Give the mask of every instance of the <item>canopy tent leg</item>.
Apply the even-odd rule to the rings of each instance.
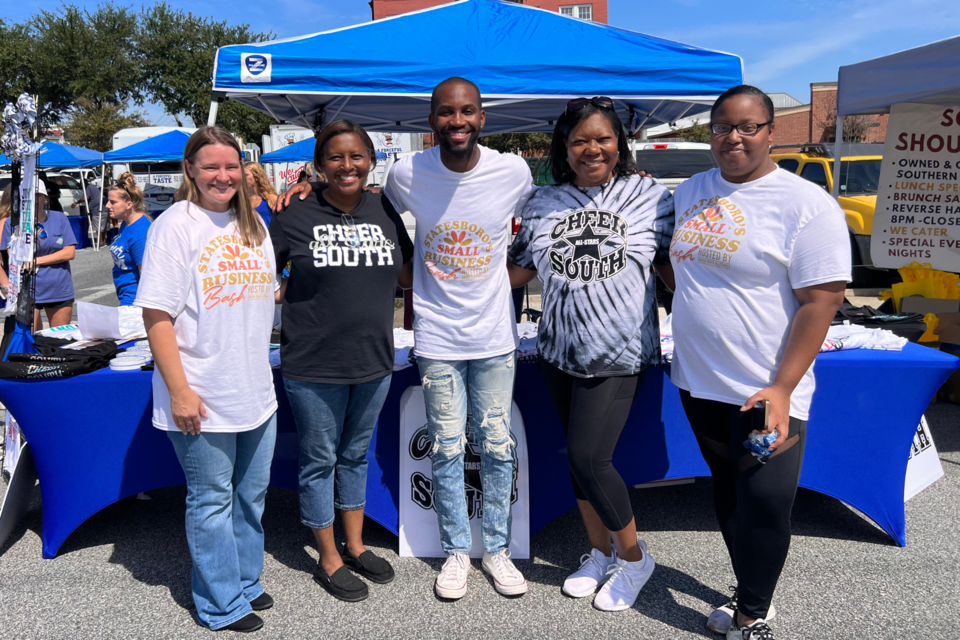
[[[207,126],[215,126],[219,106],[219,102],[213,99],[211,102],[209,114],[207,124]]]
[[[89,222],[92,221],[92,217],[90,214],[90,203],[87,198],[86,187],[83,168],[80,168],[80,174],[82,190],[82,200],[86,205],[88,224],[87,235],[89,239],[90,230],[89,229]],[[82,240],[81,243],[82,246]]]
[[[107,165],[101,165],[100,192],[100,208],[99,208],[94,240],[94,251],[100,251],[100,228],[102,224],[102,220],[104,207],[104,188]]]
[[[838,200],[840,192],[841,159],[841,149],[843,137],[843,115],[838,114],[837,117],[833,172],[833,183],[832,196]]]

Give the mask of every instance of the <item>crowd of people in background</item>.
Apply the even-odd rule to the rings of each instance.
[[[377,158],[368,132],[348,119],[330,123],[317,135],[314,160],[301,182],[279,198],[259,163],[246,163],[234,137],[218,127],[201,128],[186,143],[178,202],[152,222],[134,178],[129,172],[108,187],[105,209],[120,229],[110,246],[119,302],[141,307],[155,363],[153,425],[167,433],[187,478],[186,529],[193,566],[192,591],[201,624],[213,630],[257,631],[264,623],[257,613],[275,604],[261,583],[264,541],[261,522],[275,440],[277,400],[268,355],[275,304],[282,304],[281,370],[300,440],[299,512],[320,550],[314,580],[333,597],[352,603],[369,597],[368,585],[392,582],[395,569],[363,544],[367,450],[391,381],[394,353],[393,315],[396,286],[413,289],[415,349],[424,394],[440,542],[447,557],[434,582],[436,595],[453,601],[466,595],[472,542],[463,478],[466,431],[471,428],[479,448],[484,496],[481,567],[505,597],[525,594],[528,582],[511,559],[511,493],[518,456],[510,419],[518,342],[511,290],[537,277],[544,283],[538,341],[539,365],[567,440],[569,477],[590,546],[561,588],[570,598],[592,597],[596,609],[613,612],[631,608],[657,565],[637,531],[643,526],[611,457],[649,368],[660,362],[656,277],[673,290],[675,349],[671,375],[712,476],[715,509],[736,582],[732,598],[708,617],[708,628],[730,640],[772,640],[773,597],[790,545],[790,514],[801,470],[809,406],[816,384],[811,367],[850,278],[850,252],[841,209],[824,191],[772,163],[773,104],[759,89],[743,85],[722,94],[711,108],[711,146],[719,168],[695,176],[671,193],[636,167],[612,99],[600,96],[570,100],[556,121],[551,148],[553,184],[537,190],[524,160],[477,145],[485,120],[479,87],[457,76],[436,85],[428,119],[439,145],[395,163],[380,194],[363,188]],[[52,325],[69,323],[74,296],[69,270],[77,241],[51,190],[41,180],[38,193],[37,307]],[[466,266],[444,259],[440,241],[478,248]],[[752,433],[773,436],[763,465],[741,444]],[[0,201],[3,250],[9,241],[9,192]],[[409,211],[417,220],[415,239],[409,237],[398,213]],[[511,245],[510,221],[520,216],[521,229]],[[339,518],[346,538],[337,546],[333,526]]]

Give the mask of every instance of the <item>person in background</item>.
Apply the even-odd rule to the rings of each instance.
[[[106,208],[111,219],[120,223],[119,232],[111,244],[110,249],[114,262],[112,273],[119,301],[121,306],[132,305],[136,298],[147,237],[151,224],[151,218],[145,214],[143,194],[136,184],[133,174],[125,171],[114,185],[108,189]]]
[[[567,439],[567,453],[575,496],[592,549],[581,558],[581,567],[564,581],[563,593],[576,598],[596,595],[592,604],[602,611],[620,611],[631,607],[656,566],[643,541],[638,542],[634,516],[626,485],[612,463],[613,452],[643,382],[646,369],[661,363],[655,270],[669,270],[668,251],[673,229],[673,197],[664,186],[638,174],[628,143],[628,136],[609,97],[571,99],[555,127],[551,149],[553,184],[538,190],[524,208],[520,230],[509,251],[511,287],[520,287],[538,275],[543,282],[543,311],[537,340],[541,369]]]
[[[34,331],[43,330],[41,310],[45,312],[49,328],[71,323],[74,292],[70,263],[75,257],[77,242],[68,219],[62,211],[47,211],[48,198],[44,181],[38,180],[36,195],[36,230],[37,246],[35,256],[36,265]],[[11,231],[9,215],[3,221],[2,235],[0,239],[0,250],[8,249]]]
[[[315,166],[313,162],[307,162],[298,176],[297,183],[308,182],[308,183],[314,180],[314,166]]]
[[[8,184],[0,194],[0,228],[2,228],[2,233],[7,234],[7,229],[12,212],[12,185]],[[0,292],[4,301],[8,295],[9,285],[8,271],[9,267],[9,260],[6,241],[4,243],[0,255],[0,284]]]
[[[771,603],[791,542],[790,518],[803,460],[806,424],[816,384],[812,366],[841,302],[851,274],[850,246],[842,209],[822,188],[776,166],[768,152],[774,137],[774,109],[771,99],[758,88],[742,85],[724,92],[711,110],[711,147],[719,168],[693,176],[675,190],[676,224],[670,253],[676,279],[673,306],[674,354],[670,377],[681,390],[681,400],[703,456],[712,471],[715,508],[737,582],[732,600],[709,615],[708,626],[714,632],[726,632],[728,640],[774,640],[768,621],[776,615]],[[753,434],[776,434],[764,464],[751,454],[743,442]]]
[[[99,187],[91,181],[86,183],[84,203],[86,203],[86,207],[89,229],[97,230],[100,235],[99,241],[102,245],[106,240],[106,231],[109,227],[109,216],[101,216],[101,195]],[[71,205],[71,209],[77,207],[80,202],[75,200]]]
[[[244,167],[245,177],[252,194],[251,199],[251,205],[269,227],[272,215],[272,209],[276,203],[278,196],[270,182],[262,166],[256,162],[247,162]]]
[[[393,322],[396,287],[403,272],[403,286],[410,286],[413,247],[399,215],[384,196],[364,190],[366,179],[375,162],[375,150],[367,131],[351,121],[341,120],[327,125],[316,138],[316,164],[331,179],[305,200],[297,200],[273,218],[270,229],[278,267],[289,263],[290,272],[282,309],[281,362],[285,387],[301,443],[299,489],[301,521],[312,530],[321,556],[313,578],[334,597],[351,602],[368,598],[368,587],[350,571],[382,585],[393,580],[395,574],[389,563],[365,548],[362,537],[367,476],[367,455],[374,428],[390,387],[394,359]],[[338,549],[332,529],[338,511],[347,541]]]
[[[185,147],[183,164],[186,198],[172,206],[150,226],[135,306],[141,307],[156,368],[153,378],[153,426],[166,431],[187,478],[186,534],[193,565],[192,591],[200,623],[213,630],[256,631],[264,622],[254,611],[270,608],[275,603],[260,582],[264,558],[264,535],[261,522],[275,444],[277,403],[269,359],[269,344],[275,305],[273,248],[262,220],[252,209],[238,142],[229,132],[217,127],[205,127],[192,134]]]
[[[46,171],[40,170],[37,173],[41,181],[45,186],[48,196],[47,209],[53,211],[58,211],[63,212],[63,208],[60,201],[61,191],[60,187],[51,179],[47,175]]]

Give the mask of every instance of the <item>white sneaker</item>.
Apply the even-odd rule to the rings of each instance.
[[[593,603],[597,609],[605,611],[620,611],[632,607],[642,588],[650,578],[655,567],[654,559],[648,554],[644,540],[638,543],[644,555],[641,561],[631,562],[618,558],[608,568],[609,578],[597,594]]]
[[[607,571],[609,567],[615,560],[615,552],[611,550],[611,556],[606,556],[594,547],[589,554],[584,554],[581,558],[581,567],[565,579],[562,590],[566,595],[576,598],[581,598],[595,593],[598,587],[604,583],[608,577]]]
[[[764,619],[759,619],[750,625],[739,627],[733,624],[728,630],[726,636],[726,640],[775,640],[772,630]]]
[[[447,558],[436,580],[435,591],[439,597],[449,599],[460,599],[467,593],[467,577],[471,568],[471,563],[468,555],[461,553],[455,553]]]
[[[500,594],[509,596],[527,593],[528,586],[522,574],[515,566],[510,559],[509,550],[503,550],[494,554],[484,553],[481,566],[493,579],[495,588]]]
[[[714,610],[708,618],[707,626],[710,631],[720,634],[726,634],[733,623],[733,617],[738,605],[738,594],[735,587],[731,587],[733,594],[729,602]],[[765,620],[769,621],[776,617],[776,611],[775,606],[771,604]]]

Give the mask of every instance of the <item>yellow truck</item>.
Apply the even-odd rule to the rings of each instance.
[[[840,177],[839,203],[844,212],[850,237],[853,272],[853,287],[866,287],[871,285],[874,267],[870,254],[870,246],[877,192],[879,184],[883,144],[843,144]],[[770,150],[772,159],[782,168],[792,172],[820,186],[828,193],[832,193],[833,179],[834,145],[812,143],[801,145],[773,145]]]

